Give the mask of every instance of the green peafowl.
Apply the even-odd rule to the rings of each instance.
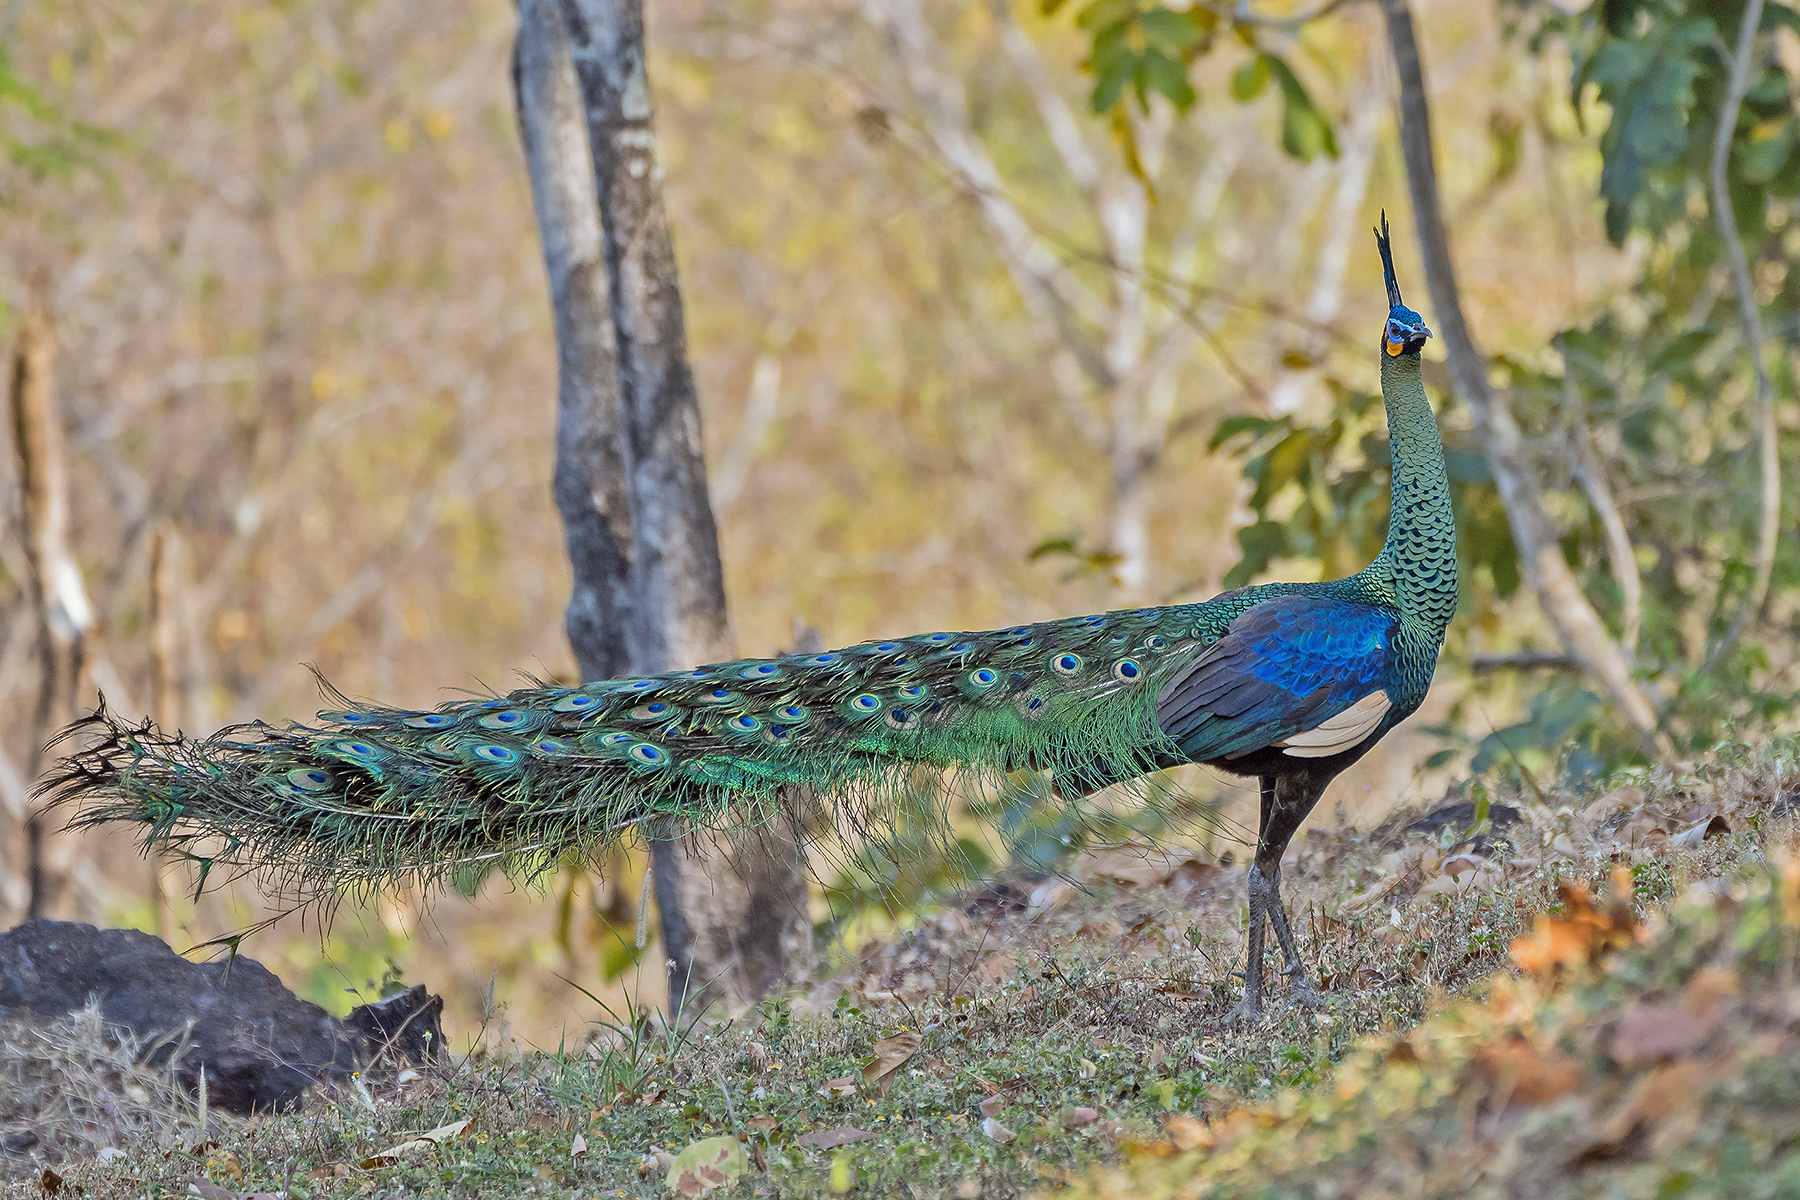
[[[1390,305],[1381,336],[1381,376],[1392,442],[1392,507],[1386,544],[1369,568],[1341,581],[1248,586],[1203,603],[1122,611],[979,633],[932,633],[834,650],[567,687],[541,686],[418,712],[343,702],[313,726],[240,725],[200,740],[123,722],[103,708],[68,731],[93,740],[62,762],[44,789],[79,808],[74,823],[137,822],[146,844],[281,877],[314,895],[332,894],[409,878],[430,885],[471,866],[496,865],[527,876],[636,832],[690,824],[742,831],[764,819],[795,784],[837,797],[840,812],[876,831],[893,824],[921,766],[952,771],[1046,770],[1065,803],[1169,765],[1198,762],[1261,781],[1260,839],[1249,870],[1248,986],[1231,1019],[1252,1021],[1262,1013],[1264,920],[1276,933],[1294,1001],[1318,1005],[1280,898],[1280,858],[1328,783],[1423,702],[1457,595],[1454,522],[1439,433],[1422,384],[1420,353],[1430,330],[1400,299],[1384,217],[1377,235]]]

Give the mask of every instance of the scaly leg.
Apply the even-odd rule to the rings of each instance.
[[[1268,901],[1273,892],[1254,862],[1248,872],[1249,917],[1247,926],[1248,940],[1248,959],[1245,973],[1246,989],[1244,998],[1224,1016],[1226,1024],[1250,1026],[1260,1022],[1263,1014],[1262,991],[1264,968],[1264,927],[1268,914]]]
[[[1285,965],[1282,973],[1290,979],[1290,1002],[1310,1008],[1321,1009],[1329,1007],[1329,1002],[1319,993],[1310,980],[1289,925],[1289,921],[1280,897],[1280,876],[1277,868],[1270,885],[1271,898],[1268,908],[1268,915],[1283,953]]]

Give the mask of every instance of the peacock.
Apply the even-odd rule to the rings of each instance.
[[[74,825],[136,822],[145,845],[280,878],[318,897],[410,879],[428,886],[484,865],[531,877],[572,855],[594,857],[620,838],[679,827],[751,830],[798,790],[836,797],[838,818],[891,829],[927,775],[1035,771],[1065,804],[1169,766],[1197,762],[1261,781],[1260,833],[1248,872],[1248,972],[1232,1021],[1256,1021],[1263,1011],[1264,921],[1275,930],[1293,1002],[1318,1005],[1280,897],[1282,852],[1331,781],[1423,702],[1457,597],[1455,530],[1440,435],[1422,383],[1420,353],[1431,331],[1400,298],[1384,214],[1376,234],[1390,306],[1381,334],[1381,378],[1392,442],[1392,506],[1386,544],[1368,568],[1340,581],[1246,586],[1201,603],[1118,611],[982,632],[935,632],[836,649],[563,687],[541,685],[416,712],[335,699],[315,724],[278,727],[258,722],[197,739],[122,720],[104,706],[66,731],[77,746],[43,786],[59,802],[75,805]]]

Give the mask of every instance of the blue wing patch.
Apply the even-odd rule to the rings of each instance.
[[[1378,607],[1314,596],[1289,595],[1252,606],[1235,619],[1218,642],[1204,651],[1163,687],[1157,709],[1159,725],[1192,762],[1241,757],[1317,727],[1389,684],[1396,617]]]

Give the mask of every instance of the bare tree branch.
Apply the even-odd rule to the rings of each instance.
[[[1620,642],[1628,655],[1635,654],[1642,621],[1642,581],[1630,536],[1601,464],[1595,452],[1582,398],[1576,385],[1573,366],[1565,340],[1558,336],[1557,346],[1564,359],[1563,398],[1566,417],[1570,424],[1575,458],[1574,473],[1601,521],[1606,536],[1610,567],[1621,594]]]
[[[1038,237],[1025,217],[1007,196],[997,169],[974,133],[960,83],[936,67],[941,54],[917,0],[868,0],[865,7],[869,23],[884,33],[925,119],[926,133],[938,155],[974,202],[998,244],[1002,259],[1028,306],[1038,315],[1051,321],[1096,387],[1109,391],[1114,381],[1102,351],[1081,326],[1103,324],[1102,306]]]
[[[1714,221],[1728,261],[1737,296],[1744,337],[1755,380],[1761,483],[1759,529],[1752,586],[1730,628],[1708,657],[1709,666],[1721,659],[1738,640],[1749,621],[1761,610],[1768,596],[1775,560],[1781,504],[1780,462],[1773,389],[1766,369],[1761,314],[1730,199],[1727,172],[1730,149],[1747,86],[1750,62],[1765,0],[1748,0],[1741,23],[1722,111],[1713,142],[1710,167],[1711,199]]]
[[[28,593],[37,617],[40,679],[23,776],[36,778],[44,743],[52,730],[74,715],[75,698],[94,615],[78,565],[68,544],[69,483],[64,434],[53,379],[55,344],[42,284],[35,287],[16,343],[8,395],[14,450],[18,459],[23,540],[28,566]],[[27,817],[24,829],[29,887],[26,918],[45,916],[67,884],[70,864],[52,848],[47,819],[38,812]]]
[[[1052,79],[1032,39],[1017,23],[1007,0],[990,0],[989,7],[1001,30],[1002,44],[1031,95],[1052,143],[1070,179],[1098,210],[1104,175],[1099,163],[1088,144],[1072,108]]]

